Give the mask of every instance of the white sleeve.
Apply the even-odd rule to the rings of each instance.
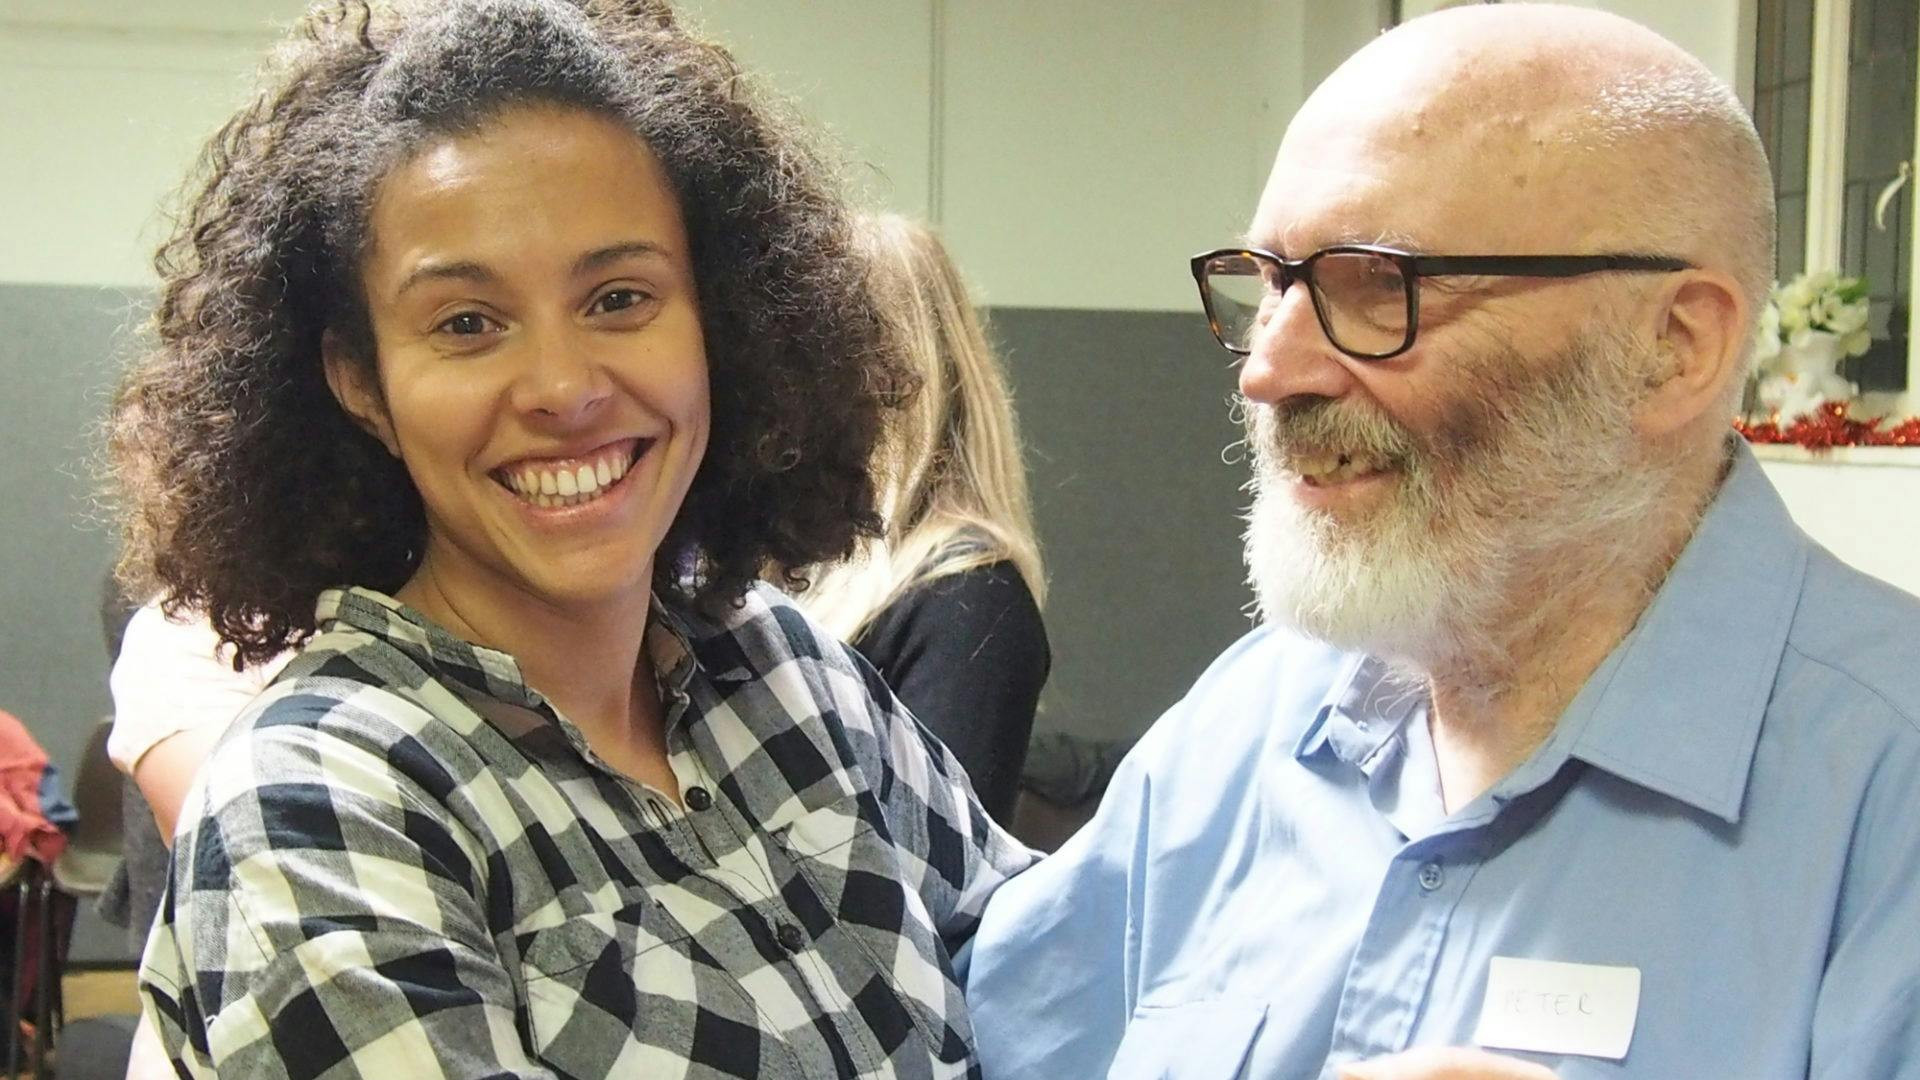
[[[131,619],[110,676],[110,688],[114,706],[113,725],[108,742],[108,755],[121,770],[130,773],[142,756],[157,743],[183,730],[229,723],[267,684],[292,654],[288,653],[238,673],[232,669],[230,649],[221,648],[216,634],[204,617],[185,622],[168,619],[155,603],[142,607]]]

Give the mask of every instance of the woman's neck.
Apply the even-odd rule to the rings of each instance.
[[[527,685],[538,691],[579,730],[594,752],[619,771],[678,795],[665,764],[664,716],[651,659],[643,647],[651,597],[645,584],[596,602],[562,605],[540,598],[455,554],[430,549],[418,570],[395,596],[464,640],[513,656]]]

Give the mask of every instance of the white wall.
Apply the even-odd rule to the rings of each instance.
[[[681,0],[681,11],[705,31],[727,42],[746,69],[798,103],[806,115],[829,134],[852,166],[851,180],[864,199],[920,218],[929,215],[932,187],[935,6],[927,0],[836,0],[828,9],[778,0]]]
[[[1904,448],[1850,452],[1859,460],[1837,463],[1800,452],[1764,449],[1764,468],[1798,523],[1809,534],[1845,562],[1915,594],[1920,594],[1920,523],[1920,449]]]
[[[986,301],[1001,305],[1190,311],[1195,305],[1184,259],[1244,229],[1281,126],[1297,103],[1303,0],[1227,0],[1175,5],[1153,0],[843,0],[827,7],[779,0],[686,0],[685,10],[836,137],[866,201],[938,220]],[[0,154],[0,202],[10,242],[0,246],[0,283],[151,285],[150,254],[166,230],[163,207],[206,137],[245,96],[257,57],[305,5],[303,0],[170,0],[160,6],[86,0],[11,0],[0,9],[0,99],[7,115],[6,152]]]
[[[1606,10],[1633,20],[1653,29],[1696,56],[1714,73],[1739,88],[1746,80],[1741,56],[1748,48],[1748,39],[1741,34],[1742,21],[1741,0],[1556,0],[1579,6]]]
[[[180,182],[208,134],[244,97],[250,73],[273,34],[271,20],[287,21],[305,5],[289,0],[264,0],[228,6],[204,0],[167,6],[168,19],[157,23],[145,5],[16,0],[0,8],[0,109],[5,118],[5,146],[0,151],[0,205],[7,241],[0,244],[0,283],[136,285],[150,283],[149,256],[165,233],[161,205]]]
[[[776,0],[686,0],[685,8],[838,138],[855,165],[853,178],[866,201],[938,220],[988,302],[1003,305],[1175,310],[1193,307],[1183,258],[1242,229],[1288,116],[1320,77],[1376,32],[1378,0],[1214,0],[1200,5],[1153,0],[844,0],[825,7]],[[0,99],[8,119],[7,152],[0,155],[0,197],[11,242],[0,246],[0,283],[141,285],[150,283],[149,255],[165,230],[162,208],[208,133],[244,96],[257,56],[304,6],[303,0],[173,0],[153,6],[94,0],[10,0],[0,11]],[[1690,49],[1721,75],[1742,82],[1743,0],[1574,0],[1641,20]]]
[[[1262,0],[1212,0],[1206,4],[1114,3],[1101,0],[968,0],[949,5],[942,221],[957,260],[978,283],[988,303],[1046,307],[1187,310],[1198,307],[1186,258],[1243,232],[1264,178],[1267,161],[1247,149],[1271,138],[1273,108],[1293,109],[1294,101],[1274,102],[1262,86],[1268,58],[1252,31],[1260,24]]]

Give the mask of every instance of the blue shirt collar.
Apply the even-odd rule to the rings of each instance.
[[[1670,573],[1634,629],[1590,677],[1544,746],[1489,794],[1496,804],[1546,783],[1571,756],[1727,821],[1738,822],[1752,757],[1805,575],[1810,543],[1794,522],[1744,442],[1735,445],[1728,475]],[[1378,658],[1350,656],[1294,750],[1301,761],[1328,751],[1368,773],[1383,746],[1395,737],[1424,694],[1409,691]]]
[[[1304,760],[1328,751],[1371,776],[1371,766],[1382,748],[1394,738],[1425,696],[1425,688],[1395,675],[1387,663],[1374,657],[1350,653],[1295,748],[1294,757]]]
[[[1755,747],[1801,592],[1812,543],[1793,521],[1747,445],[1739,442],[1727,478],[1639,624],[1583,690],[1563,721],[1572,737],[1570,755],[1732,823],[1738,822]]]

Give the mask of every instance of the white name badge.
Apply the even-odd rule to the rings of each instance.
[[[1490,964],[1487,992],[1474,1040],[1483,1048],[1596,1057],[1617,1060],[1624,1058],[1630,1046],[1636,1022],[1641,979],[1639,968],[1493,957]]]

